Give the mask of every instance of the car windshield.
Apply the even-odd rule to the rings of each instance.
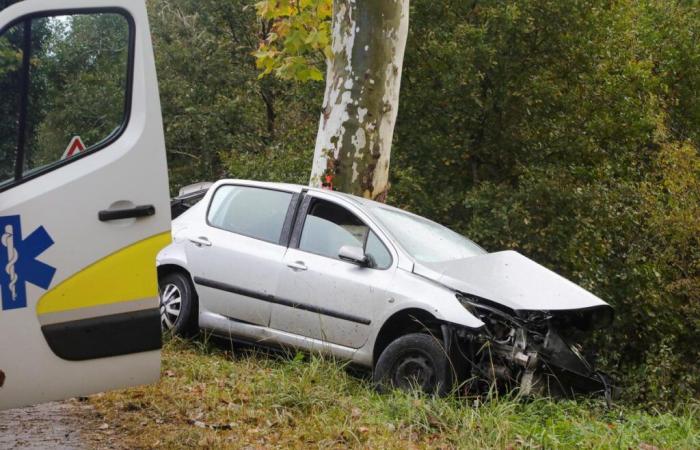
[[[376,218],[386,227],[399,243],[416,261],[424,263],[431,263],[448,261],[466,258],[487,253],[485,250],[470,240],[439,224],[418,216],[379,206],[370,206],[371,210]]]

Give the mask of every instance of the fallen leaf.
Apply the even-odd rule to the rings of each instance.
[[[196,420],[190,420],[189,422],[196,427],[201,428],[206,428],[206,424],[203,422]]]
[[[109,428],[109,425],[106,423],[101,424],[98,428],[98,429],[103,430],[105,430]]]
[[[638,449],[641,450],[658,450],[660,449],[656,446],[651,444],[644,443],[640,443]]]

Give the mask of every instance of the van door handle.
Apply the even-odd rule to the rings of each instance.
[[[294,261],[296,262],[291,262],[287,263],[287,266],[292,269],[296,271],[298,270],[301,271],[306,270],[308,269],[304,262],[302,261]]]
[[[98,212],[98,219],[103,222],[122,219],[143,217],[155,215],[155,207],[152,205],[140,205],[132,208],[112,210],[103,210]]]
[[[205,246],[206,247],[210,247],[212,244],[207,237],[201,236],[200,237],[194,238],[189,238],[189,241],[199,247]]]

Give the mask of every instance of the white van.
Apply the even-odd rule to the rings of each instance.
[[[0,261],[0,409],[4,409],[155,381],[159,375],[161,341],[155,261],[156,253],[170,242],[170,216],[166,160],[155,66],[144,0],[26,0],[0,10]]]

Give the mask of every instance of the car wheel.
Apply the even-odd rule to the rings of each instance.
[[[445,395],[452,389],[453,383],[452,373],[441,341],[435,337],[424,333],[411,333],[403,336],[391,342],[381,354],[374,369],[373,378],[376,387],[381,391],[391,388],[406,390],[418,389],[428,394]]]
[[[197,314],[197,307],[196,300],[193,289],[187,276],[183,273],[175,272],[162,277],[159,281],[160,313],[161,321],[161,327],[164,332],[168,332],[182,336],[190,336],[196,332],[198,319]]]

